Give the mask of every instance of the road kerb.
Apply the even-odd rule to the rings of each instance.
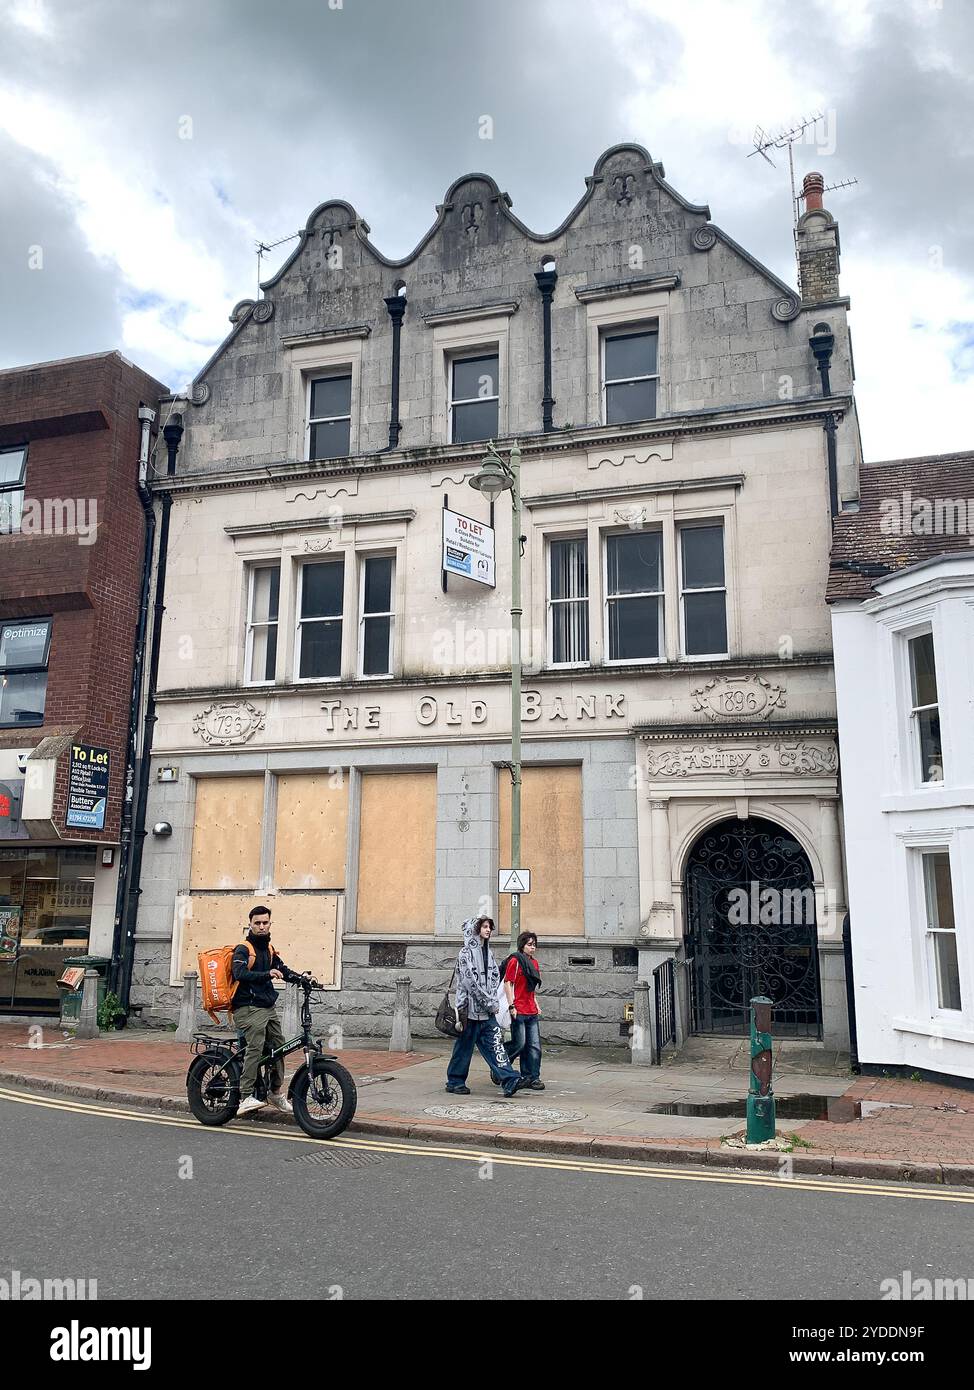
[[[405,1115],[401,1120],[358,1113],[348,1134],[381,1136],[478,1149],[496,1148],[657,1165],[705,1166],[759,1170],[778,1169],[783,1153],[752,1153],[742,1150],[644,1143],[629,1137],[575,1133],[535,1133],[513,1130],[502,1131],[418,1122]],[[802,1152],[791,1155],[794,1174],[819,1174],[893,1182],[974,1187],[974,1164],[941,1163],[835,1154]],[[0,1085],[104,1104],[187,1115],[190,1111],[185,1098],[0,1070]],[[254,1118],[257,1123],[297,1126],[292,1117],[273,1111],[260,1111]]]

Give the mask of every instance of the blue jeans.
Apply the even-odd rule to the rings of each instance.
[[[533,1082],[540,1079],[541,1059],[542,1055],[540,1035],[539,1016],[535,1015],[519,1015],[513,1020],[511,1041],[507,1046],[508,1057],[512,1064],[520,1056],[520,1074]]]
[[[510,1096],[519,1081],[518,1073],[510,1066],[500,1030],[495,1019],[491,1017],[483,1020],[469,1020],[462,1034],[456,1038],[448,1067],[447,1082],[448,1089],[465,1085],[474,1048],[478,1048],[493,1075],[499,1079],[505,1093]]]

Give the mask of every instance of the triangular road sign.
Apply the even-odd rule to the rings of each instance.
[[[530,892],[530,870],[522,868],[500,869],[498,879],[498,891],[502,893],[521,894]]]

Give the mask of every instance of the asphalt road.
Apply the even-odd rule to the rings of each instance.
[[[188,1118],[98,1112],[74,1101],[38,1096],[29,1103],[0,1099],[0,1276],[97,1279],[99,1299],[181,1298],[466,1299],[492,1296],[531,1299],[812,1299],[877,1300],[882,1280],[903,1276],[974,1279],[974,1193],[818,1179],[787,1181],[732,1172],[666,1171],[505,1154],[466,1157],[418,1144],[358,1138],[318,1145],[293,1131],[238,1122],[223,1130],[206,1130]]]

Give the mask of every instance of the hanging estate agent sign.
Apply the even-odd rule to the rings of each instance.
[[[72,745],[67,805],[66,826],[99,830],[104,830],[109,778],[110,750],[83,745]]]
[[[447,574],[458,575],[492,587],[495,587],[495,534],[493,528],[484,523],[444,508],[443,513],[443,543],[442,568]]]

